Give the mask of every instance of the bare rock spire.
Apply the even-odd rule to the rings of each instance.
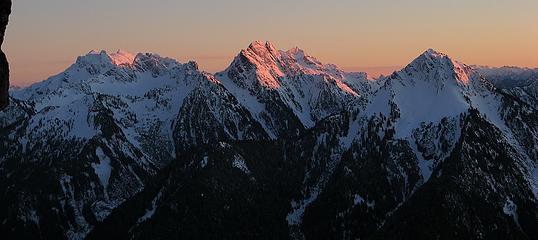
[[[8,93],[9,87],[9,67],[7,59],[3,51],[0,48],[0,109],[2,109],[8,105],[9,101]],[[2,45],[4,38],[5,31],[8,23],[10,12],[11,14],[11,7],[12,3],[11,0],[0,0],[0,46]]]

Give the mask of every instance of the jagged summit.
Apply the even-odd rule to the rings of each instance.
[[[263,77],[259,78],[266,80],[261,83],[267,87],[277,88],[280,84],[276,81],[273,81],[273,78],[280,78],[286,76],[294,76],[302,74],[315,75],[325,75],[336,79],[340,79],[344,78],[345,72],[341,70],[336,66],[332,64],[324,64],[314,57],[311,56],[299,47],[295,47],[288,50],[279,50],[270,42],[254,41],[247,48],[242,50],[234,60],[225,72],[236,74],[237,73],[245,74],[250,69],[255,69],[258,75],[261,74],[266,75],[268,78]],[[236,71],[239,67],[242,71]],[[269,74],[273,77],[269,78]]]
[[[112,62],[116,65],[121,65],[126,64],[128,65],[133,64],[134,61],[136,56],[133,54],[125,51],[119,50],[117,52],[109,54],[108,56],[111,58]]]
[[[85,55],[79,56],[76,61],[76,63],[83,64],[94,64],[110,62],[112,61],[105,50],[92,50]]]
[[[261,41],[258,40],[253,42],[249,45],[248,49],[260,54],[269,53],[277,53],[277,51],[272,42],[267,41],[264,43]]]
[[[91,50],[88,54],[81,56],[77,57],[77,63],[88,65],[98,65],[133,66],[143,64],[149,61],[154,62],[154,64],[159,62],[163,64],[167,62],[178,62],[175,60],[170,58],[162,57],[158,54],[152,53],[138,53],[136,54],[122,50],[118,50],[114,52],[108,52],[105,50]]]
[[[449,66],[449,62],[453,61],[452,60],[448,55],[435,50],[430,48],[425,51],[416,58],[409,64],[412,65],[417,65],[429,63],[433,64]]]
[[[385,115],[392,110],[391,105],[397,106],[400,112],[396,135],[400,137],[406,137],[412,135],[412,130],[418,127],[423,121],[430,122],[437,122],[446,117],[456,117],[472,108],[479,109],[493,119],[498,119],[497,114],[492,114],[489,106],[493,104],[483,102],[495,102],[490,86],[487,82],[481,81],[479,74],[472,70],[472,68],[453,59],[445,54],[432,49],[428,49],[400,71],[394,73],[388,77],[373,99],[372,109],[374,113],[380,110],[379,106],[385,106]]]
[[[282,54],[289,55],[287,56],[292,56],[295,60],[300,61],[306,60],[309,61],[310,64],[321,64],[317,59],[309,55],[302,49],[298,47],[294,47],[286,51],[282,51]]]
[[[167,69],[182,68],[187,68],[193,70],[198,71],[198,67],[197,63],[193,61],[183,64],[173,58],[162,57],[158,54],[152,53],[140,53],[134,54],[126,51],[120,50],[110,53],[105,50],[91,50],[88,54],[78,57],[75,63],[70,68],[71,70],[84,69],[89,73],[93,75],[105,73],[109,71],[123,72],[125,73],[134,71],[139,72],[151,72],[156,77],[162,73],[166,73]]]
[[[326,69],[337,70],[337,66],[328,64],[326,65],[324,64],[314,57],[311,56],[302,49],[298,47],[294,47],[286,51],[281,51],[281,55],[288,59],[293,59],[295,63],[302,67],[302,68],[317,69]]]
[[[292,48],[287,51],[288,53],[293,54],[300,54],[304,55],[304,50],[300,48],[297,46],[296,46]]]
[[[286,122],[279,122],[279,115],[296,115],[297,119],[292,119],[288,122],[294,122],[304,126],[311,127],[318,120],[333,114],[351,104],[355,103],[356,98],[365,92],[360,83],[361,79],[347,75],[333,65],[325,65],[296,47],[285,51],[279,50],[270,42],[255,41],[240,52],[228,68],[224,71],[216,74],[216,78],[235,95],[239,96],[239,101],[245,103],[254,113],[255,117],[261,119],[262,124],[272,136],[278,136],[287,132],[288,126],[293,125]],[[345,82],[356,82],[353,88]],[[280,107],[277,112],[275,106]]]
[[[444,53],[443,53],[431,48],[427,49],[422,55],[427,55],[433,57],[446,57],[448,56]]]
[[[118,50],[115,52],[109,53],[105,50],[91,50],[88,54],[78,57],[77,61],[78,63],[93,64],[112,64],[117,66],[124,65],[132,65],[134,62],[137,55],[122,50]]]
[[[298,63],[304,67],[313,66],[322,66],[323,64],[315,58],[309,55],[302,49],[296,46],[288,50],[277,50],[275,46],[272,42],[268,41],[264,42],[260,41],[253,41],[247,49],[242,50],[240,54],[246,57],[250,57],[255,56],[265,60],[274,61],[276,64],[279,61],[293,59],[294,61],[293,63],[287,62],[284,64],[289,64]]]
[[[467,85],[469,84],[473,74],[472,68],[453,59],[446,54],[437,51],[433,49],[429,49],[420,55],[404,68],[396,73],[392,77],[398,76],[405,79],[410,79],[429,82],[437,82],[441,87],[447,82],[454,82],[458,84]]]

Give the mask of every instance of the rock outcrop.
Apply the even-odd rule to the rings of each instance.
[[[9,84],[9,67],[7,59],[3,51],[0,50],[0,109],[1,109],[7,106],[9,102],[8,94]],[[8,23],[10,12],[11,14],[11,4],[12,6],[11,0],[0,0],[0,46],[2,45],[4,38],[5,31]]]

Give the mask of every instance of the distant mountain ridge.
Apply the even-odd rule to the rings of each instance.
[[[282,51],[269,42],[256,41],[240,52],[225,70],[214,75],[199,70],[195,62],[182,63],[156,54],[94,51],[80,57],[64,72],[28,87],[11,91],[11,105],[0,112],[0,233],[5,236],[53,239],[111,238],[159,239],[182,238],[229,239],[245,238],[340,239],[474,238],[536,239],[538,220],[538,119],[533,82],[505,88],[501,80],[492,82],[483,68],[468,66],[432,49],[427,50],[402,69],[378,80],[368,80],[366,73],[347,73],[334,65],[322,63],[299,48]]]

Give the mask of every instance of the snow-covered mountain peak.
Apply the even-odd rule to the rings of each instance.
[[[78,57],[76,61],[77,64],[86,66],[87,65],[108,65],[112,64],[112,60],[109,55],[105,50],[91,50],[88,54],[81,56]]]
[[[236,71],[231,69],[237,68],[237,73],[241,73],[241,75],[250,74],[255,74],[260,82],[263,86],[275,89],[279,87],[281,78],[285,77],[292,78],[299,75],[314,75],[329,76],[336,79],[343,79],[345,73],[332,64],[323,64],[314,57],[310,56],[303,50],[297,47],[285,51],[281,50],[276,50],[275,46],[270,42],[253,41],[247,49],[243,49],[226,71],[236,73]]]
[[[236,56],[231,64],[224,72],[216,75],[222,75],[226,74],[230,79],[234,79],[238,85],[244,88],[249,88],[260,85],[264,88],[277,89],[281,86],[278,78],[285,76],[281,70],[278,63],[280,57],[280,53],[274,47],[270,42],[263,43],[259,41],[256,41],[251,43],[248,48],[244,49]]]
[[[261,41],[253,41],[249,46],[247,50],[249,50],[261,55],[270,54],[277,54],[278,52],[274,46],[274,44],[268,41],[265,42],[265,43]]]
[[[172,102],[171,98],[178,99],[177,91],[182,93],[187,92],[202,81],[215,81],[198,70],[198,66],[195,62],[191,62],[183,64],[174,59],[162,57],[156,54],[148,53],[139,53],[135,55],[121,50],[112,53],[94,50],[85,55],[78,57],[76,62],[63,72],[51,77],[44,81],[36,83],[26,88],[12,90],[12,97],[35,104],[35,110],[39,111],[50,106],[66,106],[87,96],[98,94],[104,94],[115,97],[121,97],[130,96],[127,102],[148,100],[153,101],[152,96],[159,92],[160,98]],[[165,98],[164,93],[169,94]]]
[[[273,68],[269,65],[275,65],[281,54],[276,49],[272,43],[268,41],[264,43],[260,41],[255,41],[250,44],[248,48],[241,51],[240,55],[246,57],[251,63],[256,64],[260,64],[268,66],[269,68]],[[275,71],[278,72],[280,71]]]
[[[118,50],[117,52],[109,54],[108,55],[111,59],[114,64],[117,65],[125,65],[123,64],[129,65],[133,64],[135,57],[135,55],[126,51]]]
[[[104,50],[92,50],[87,54],[83,56],[78,57],[77,62],[86,65],[108,65],[112,64],[117,66],[124,65],[129,65],[133,64],[135,58],[134,54],[121,50],[119,50],[113,53],[109,53]]]
[[[280,51],[281,61],[284,65],[283,68],[286,73],[294,75],[298,74],[321,75],[328,75],[334,78],[341,79],[345,73],[336,66],[332,64],[324,64],[314,57],[305,52],[304,50],[297,47],[295,47],[286,51]]]
[[[271,136],[275,137],[284,134],[288,134],[289,126],[298,125],[305,127],[312,127],[316,121],[341,111],[349,105],[355,104],[362,94],[366,92],[367,86],[363,86],[362,81],[357,75],[345,73],[333,65],[325,65],[298,48],[294,48],[286,51],[276,49],[274,45],[269,42],[254,41],[247,49],[242,50],[226,70],[216,74],[216,78],[252,112],[255,118],[259,119],[263,126]],[[285,121],[281,121],[282,116],[290,116]],[[353,82],[350,86],[347,82]]]
[[[411,63],[401,70],[396,72],[387,78],[383,87],[376,93],[369,110],[373,113],[380,111],[387,115],[396,109],[399,114],[396,126],[396,135],[400,137],[406,137],[411,135],[413,130],[419,127],[423,122],[430,123],[435,123],[446,117],[451,118],[456,117],[472,108],[478,109],[481,113],[487,113],[488,117],[495,119],[499,117],[488,108],[497,104],[489,83],[481,79],[480,75],[470,67],[451,58],[445,54],[429,49],[415,59]]]
[[[285,54],[290,55],[288,56],[292,56],[297,60],[298,60],[302,59],[306,57],[311,57],[307,54],[306,54],[304,50],[298,47],[293,47],[285,52]]]
[[[411,62],[406,68],[410,66],[415,67],[418,69],[423,70],[429,70],[431,69],[440,67],[444,69],[450,69],[452,60],[448,55],[444,54],[432,49],[429,49],[425,51]]]
[[[438,90],[442,90],[446,84],[455,84],[465,86],[470,84],[470,80],[474,77],[474,73],[471,67],[454,60],[447,55],[439,52],[432,49],[428,49],[414,60],[402,70],[392,75],[391,78],[399,78],[412,84],[414,84],[418,81],[430,82],[437,86]]]
[[[86,68],[92,74],[101,74],[116,68],[124,68],[122,67],[131,68],[142,72],[145,71],[150,71],[157,75],[165,69],[172,66],[181,65],[180,63],[173,59],[159,56],[158,54],[150,53],[139,53],[135,54],[120,50],[110,53],[104,50],[92,50],[86,55],[78,57],[74,67],[77,68]],[[189,64],[192,66],[197,68],[197,64]]]
[[[299,64],[305,67],[312,66],[323,66],[323,64],[314,57],[313,57],[309,55],[302,49],[298,47],[294,47],[286,51],[281,51],[281,55],[284,55],[289,58],[293,59]]]
[[[434,49],[430,48],[426,50],[423,54],[424,55],[426,55],[432,57],[447,57],[447,55],[436,50]]]

